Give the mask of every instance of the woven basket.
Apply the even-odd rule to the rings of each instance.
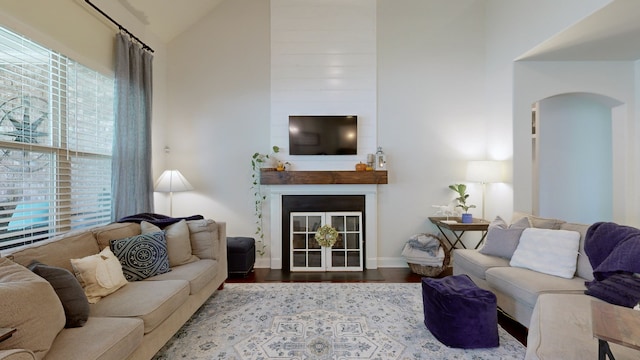
[[[436,238],[439,240],[441,246],[444,250],[445,257],[443,261],[443,265],[439,267],[428,266],[412,263],[408,263],[410,269],[415,273],[427,277],[435,277],[439,275],[448,267],[450,259],[450,252],[441,238],[431,234],[425,234],[428,236]]]

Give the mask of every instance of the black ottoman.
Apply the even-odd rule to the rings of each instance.
[[[243,276],[247,276],[250,273],[254,266],[255,260],[255,239],[248,237],[227,237],[227,250],[228,272],[230,275],[235,274],[239,274]]]
[[[422,278],[424,313],[424,323],[433,335],[441,342],[449,347],[470,349],[475,348],[490,348],[499,346],[496,297],[492,292],[480,288],[466,275],[454,275],[440,279]]]

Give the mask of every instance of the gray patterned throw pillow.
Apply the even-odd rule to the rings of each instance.
[[[159,232],[149,233],[123,239],[111,240],[110,245],[112,251],[119,260],[122,266],[123,273],[127,281],[136,281],[141,280],[170,271],[166,241],[164,232]]]

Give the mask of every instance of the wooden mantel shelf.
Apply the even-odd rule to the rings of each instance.
[[[387,170],[379,171],[285,171],[261,170],[260,183],[264,185],[284,185],[307,184],[388,184]]]

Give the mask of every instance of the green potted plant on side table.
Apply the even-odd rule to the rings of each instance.
[[[472,223],[473,221],[471,213],[468,213],[468,209],[473,208],[477,206],[469,204],[468,206],[466,202],[469,196],[466,192],[467,186],[464,184],[454,184],[449,186],[449,188],[454,191],[459,195],[455,200],[457,200],[458,204],[456,207],[460,207],[464,212],[462,215],[462,223]]]

